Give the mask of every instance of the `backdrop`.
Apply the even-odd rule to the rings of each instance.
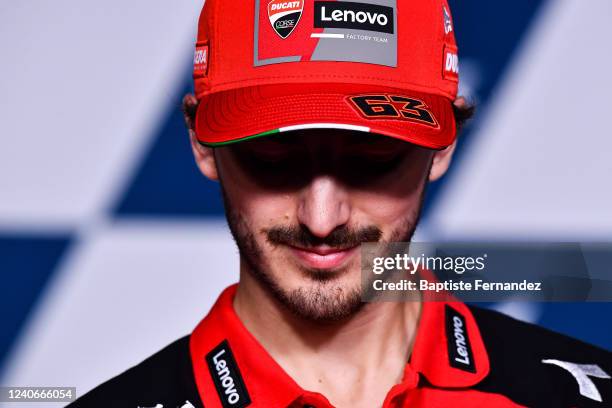
[[[104,1],[0,1],[0,277],[0,384],[18,386],[77,386],[79,395],[189,332],[205,314],[220,291],[237,279],[237,253],[224,222],[218,186],[203,179],[195,167],[179,108],[181,96],[191,89],[190,69],[200,1],[169,2],[160,0]],[[612,191],[610,187],[612,140],[609,128],[612,56],[609,49],[612,2],[605,0],[515,0],[511,2],[465,0],[451,1],[460,51],[461,93],[475,99],[479,106],[478,116],[461,139],[456,160],[448,176],[431,187],[418,240],[459,239],[586,241],[612,239]],[[489,306],[608,348],[612,348],[612,305],[608,303],[578,304],[530,304],[502,303]]]

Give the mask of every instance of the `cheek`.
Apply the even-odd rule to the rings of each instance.
[[[250,222],[256,231],[260,232],[265,229],[275,226],[284,225],[288,225],[293,218],[294,210],[294,203],[289,195],[273,194],[255,194],[249,196],[244,205],[244,215]]]
[[[293,215],[294,207],[294,200],[290,194],[274,191],[269,191],[254,183],[232,159],[230,155],[222,154],[218,160],[221,176],[221,181],[229,202],[232,206],[232,211],[239,216],[249,227],[254,232],[259,232],[263,229],[271,226],[286,225]]]
[[[373,224],[379,226],[385,232],[390,229],[394,229],[396,225],[403,224],[407,218],[415,221],[421,202],[420,195],[415,191],[410,194],[402,196],[378,194],[370,194],[366,193],[356,194],[354,200],[354,209],[358,210],[366,220],[366,224]]]
[[[243,221],[245,221],[249,228],[258,238],[263,236],[262,231],[273,226],[288,225],[293,216],[295,206],[294,201],[289,194],[269,193],[253,188],[248,188],[247,186],[233,185],[230,191],[226,191],[233,206],[233,211],[238,214]]]
[[[352,201],[354,209],[358,211],[365,220],[365,223],[374,224],[382,228],[385,233],[396,228],[407,220],[415,222],[420,208],[426,180],[426,166],[418,168],[413,166],[396,173],[399,175],[385,182],[383,187],[375,190],[354,192]]]

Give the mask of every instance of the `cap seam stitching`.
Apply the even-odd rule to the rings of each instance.
[[[215,91],[212,89],[228,85],[271,79],[306,78],[337,78],[341,79],[344,78],[378,80],[409,85],[419,89],[428,90],[438,90],[446,96],[450,96],[452,92],[447,91],[439,87],[419,85],[412,82],[406,81],[392,80],[379,77],[358,76],[336,75],[337,76],[331,75],[282,75],[284,76],[262,77],[257,77],[241,80],[231,81],[227,81],[210,86],[208,90],[203,92],[203,96],[206,95],[224,91]],[[254,85],[254,86],[277,85],[282,85],[282,83],[276,84],[266,84]],[[377,84],[360,84],[366,86],[371,86]]]
[[[220,44],[221,39],[219,35],[214,35],[214,33],[219,33],[219,19],[215,18],[214,19],[214,30],[211,36],[213,37],[214,47],[213,52],[216,52],[216,50],[221,49]],[[221,1],[217,1],[215,4],[215,13],[214,15],[218,16],[220,7]],[[212,60],[209,54],[209,59],[211,63],[213,61]],[[217,58],[222,57],[221,53]],[[210,75],[209,73],[209,77],[210,79]],[[209,69],[210,71],[210,66]]]

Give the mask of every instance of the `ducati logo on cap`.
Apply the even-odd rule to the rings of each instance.
[[[304,4],[304,0],[273,0],[268,3],[268,17],[274,31],[283,39],[287,38],[293,31],[297,25],[302,14]]]

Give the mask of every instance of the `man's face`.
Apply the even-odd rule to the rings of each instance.
[[[248,271],[283,304],[297,315],[311,320],[322,321],[336,320],[350,316],[361,307],[360,295],[361,281],[359,244],[366,242],[409,241],[415,229],[434,152],[399,140],[365,133],[333,130],[310,130],[262,138],[215,149],[214,159],[223,191],[228,221]]]

